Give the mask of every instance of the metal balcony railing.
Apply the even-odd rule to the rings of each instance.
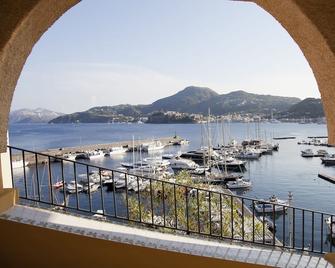
[[[222,187],[222,191],[214,191],[207,185],[203,185],[177,183],[170,178],[160,179],[132,174],[122,171],[70,160],[19,148],[8,146],[10,154],[13,187],[18,188],[20,198],[23,202],[41,206],[54,207],[86,214],[109,218],[120,221],[166,229],[176,232],[210,237],[214,239],[226,239],[287,249],[319,253],[331,252],[333,248],[333,223],[334,215],[327,213],[245,197],[235,195]]]

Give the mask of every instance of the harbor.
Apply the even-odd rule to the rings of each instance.
[[[184,182],[173,180],[180,171],[188,171],[190,187],[218,192],[224,195],[240,196],[234,199],[234,214],[237,218],[236,227],[242,224],[242,217],[245,221],[246,234],[254,216],[256,227],[262,225],[263,215],[266,222],[264,239],[271,243],[274,234],[270,229],[275,228],[275,241],[279,246],[285,235],[285,243],[289,242],[288,229],[288,220],[290,211],[277,211],[276,207],[285,207],[289,198],[288,191],[292,191],[293,195],[292,204],[301,207],[319,207],[321,203],[327,208],[328,201],[322,199],[330,190],[328,182],[316,181],[317,173],[313,176],[313,170],[324,169],[331,175],[331,167],[323,166],[319,157],[307,158],[299,156],[300,151],[313,147],[307,144],[300,148],[295,140],[273,140],[265,135],[265,131],[271,133],[270,124],[262,124],[263,136],[257,139],[255,134],[249,139],[246,124],[226,124],[224,141],[222,137],[222,127],[217,124],[210,124],[210,150],[208,150],[208,126],[194,125],[173,125],[173,130],[167,125],[160,125],[161,131],[157,132],[155,126],[131,125],[122,126],[122,129],[128,129],[129,134],[118,134],[118,126],[95,125],[101,130],[96,133],[95,139],[105,141],[109,139],[115,141],[93,144],[94,139],[86,140],[78,138],[77,146],[67,147],[65,143],[60,144],[64,154],[75,153],[77,148],[98,150],[106,143],[105,152],[89,159],[64,160],[64,171],[67,185],[56,184],[61,181],[61,162],[50,162],[51,168],[47,165],[38,165],[38,174],[43,174],[41,189],[44,199],[50,198],[50,193],[44,192],[51,186],[48,177],[51,169],[54,200],[59,204],[63,203],[65,192],[66,204],[70,207],[76,207],[77,201],[76,186],[78,191],[79,207],[90,209],[89,195],[93,209],[101,203],[99,196],[102,190],[107,214],[114,214],[115,204],[117,204],[117,216],[127,217],[126,194],[128,192],[129,209],[134,212],[135,219],[139,220],[135,199],[139,195],[150,196],[150,182],[144,179],[137,181],[136,176],[162,181],[166,184]],[[156,140],[161,140],[162,134],[171,132],[179,134],[165,138],[166,145],[158,150],[147,150],[145,146]],[[309,186],[325,192],[325,194],[313,196],[314,203],[304,197]],[[211,209],[213,220],[213,231],[220,229],[220,222],[214,223],[220,213],[214,205]],[[112,155],[110,150],[115,147],[131,147],[134,142],[136,150],[126,150]],[[68,131],[80,130],[80,136],[84,132],[88,132],[86,137],[90,137],[89,130],[84,126],[69,127]],[[291,171],[301,170],[311,175],[305,176],[293,177]],[[37,188],[31,180],[27,185],[29,192],[37,194]],[[32,176],[36,173],[34,165],[26,167],[27,176]],[[230,202],[228,197],[226,212],[222,211],[224,217],[230,218]],[[228,167],[229,160],[240,164],[241,169]],[[264,205],[253,203],[247,198],[255,198],[265,201]],[[170,141],[174,136],[178,136],[182,144],[174,145]],[[150,211],[150,205],[148,213],[143,215],[142,219],[150,223],[151,219],[146,217]],[[158,214],[153,220],[159,224],[163,222]],[[258,238],[263,239],[262,228],[258,227]],[[102,168],[102,184],[101,188],[98,167]],[[108,169],[114,170],[114,178],[108,177]],[[112,127],[115,134],[111,136],[105,131]],[[301,243],[299,238],[301,230],[297,229],[297,244]],[[75,174],[72,161],[78,161]],[[197,218],[191,218],[189,223],[196,224]],[[173,223],[173,214],[165,219]],[[277,195],[273,198],[281,203],[272,203],[273,194]],[[213,204],[218,201],[218,197],[214,195]],[[23,155],[18,151],[13,150],[13,154]],[[301,214],[296,214],[297,220],[301,220]],[[230,236],[231,232],[227,229],[225,235]],[[89,175],[84,165],[89,165]],[[328,148],[328,153],[333,154],[332,148]],[[22,176],[19,168],[14,171]],[[328,241],[326,229],[324,241]],[[242,209],[241,197],[245,198]],[[189,201],[194,199],[191,191]],[[25,157],[30,157],[29,152],[25,152]],[[161,208],[162,204],[157,202],[156,206]],[[209,209],[205,205],[203,214]],[[306,137],[297,135],[298,140]],[[59,154],[59,148],[52,151]],[[250,233],[244,237],[250,239]],[[201,197],[204,203],[206,196]],[[48,152],[42,148],[40,152]],[[278,133],[281,137],[287,135]],[[150,198],[145,201],[150,204]],[[39,155],[38,160],[44,157]],[[236,231],[236,240],[239,237]],[[153,165],[157,168],[147,167]],[[76,179],[78,184],[72,182]],[[85,147],[81,147],[85,141]]]

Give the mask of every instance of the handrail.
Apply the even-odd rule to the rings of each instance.
[[[8,145],[10,155],[13,187],[18,187],[20,191],[20,199],[92,214],[100,214],[107,217],[143,224],[150,226],[186,232],[188,234],[196,234],[218,239],[228,239],[292,250],[298,250],[316,253],[332,252],[333,223],[329,224],[329,250],[325,249],[324,243],[327,239],[324,220],[328,217],[335,220],[335,216],[329,213],[256,199],[194,186],[133,174],[127,172],[76,161],[23,149]],[[19,151],[23,162],[23,174],[15,174],[13,164],[13,151]],[[38,156],[48,158],[48,175],[42,174],[38,160]],[[111,194],[106,194],[103,188],[107,180],[102,175],[102,170],[110,173]],[[59,175],[61,179],[59,189],[63,191],[54,189],[54,173],[60,169]],[[26,169],[25,164],[26,158],[30,154],[34,156],[33,169]],[[78,171],[80,167],[84,167],[85,179],[84,186],[79,184]],[[93,169],[99,170],[93,184],[89,173]],[[70,190],[68,186],[70,180],[76,181]],[[72,167],[65,170],[64,163],[70,163]],[[267,221],[266,215],[271,215],[272,221]],[[37,183],[37,197],[34,191]],[[61,203],[57,201],[58,198],[63,199]],[[60,161],[52,163],[53,159]],[[93,208],[100,207],[101,211]],[[246,206],[250,204],[251,210]],[[121,178],[116,178],[117,173]],[[82,201],[87,197],[88,201]],[[85,191],[84,197],[81,193]],[[320,234],[319,238],[314,236]],[[113,210],[110,214],[108,210]]]

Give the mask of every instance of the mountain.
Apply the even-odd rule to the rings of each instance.
[[[190,106],[195,107],[199,104],[215,97],[219,96],[219,94],[209,88],[205,87],[201,87],[189,86],[175,94],[171,96],[157,100],[143,109],[143,112],[149,113],[147,112],[162,111],[160,110],[167,111],[172,111],[185,112],[187,107]]]
[[[150,115],[156,112],[160,112],[173,111],[185,113],[207,114],[209,108],[211,109],[211,113],[215,115],[221,115],[231,113],[258,113],[271,114],[271,111],[278,113],[286,111],[292,106],[300,102],[300,99],[291,97],[285,97],[266,95],[253,94],[240,90],[220,95],[209,88],[190,86],[182,90],[171,96],[160,99],[148,105],[127,105],[108,106],[94,107],[89,110],[61,116],[50,121],[52,123],[69,123],[80,122],[85,123],[121,121],[136,121],[141,117]]]
[[[195,106],[190,106],[187,108],[189,112],[207,113],[209,106],[212,114],[218,115],[230,113],[271,113],[271,110],[278,111],[276,112],[285,111],[293,105],[298,103],[301,100],[298,98],[290,97],[286,97],[267,95],[262,95],[249,93],[241,90],[237,90],[239,91],[234,91],[227,94],[223,94],[209,99],[209,100],[202,102]]]
[[[53,119],[63,115],[63,113],[60,113],[41,108],[36,108],[38,109],[21,109],[10,112],[10,114],[9,119],[10,123],[44,123],[48,122]]]
[[[60,116],[50,121],[50,123],[75,123],[73,122],[90,123],[94,122],[97,123],[105,123],[114,121],[118,121],[117,118],[121,116],[118,115],[123,115],[124,119],[127,117],[139,117],[142,113],[141,109],[143,108],[143,105],[138,105],[134,106],[134,105],[125,104],[125,105],[110,106],[106,106],[94,107],[86,111],[82,112],[78,112],[70,114]]]
[[[324,117],[324,112],[322,103],[321,99],[315,98],[306,98],[300,102],[290,107],[287,111],[282,114],[283,117],[290,118],[313,118]]]

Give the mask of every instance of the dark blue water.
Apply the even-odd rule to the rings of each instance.
[[[275,124],[263,123],[260,127],[262,136],[270,141],[272,136],[297,136],[296,140],[283,140],[275,141],[280,144],[279,152],[275,152],[271,155],[264,155],[258,160],[249,162],[244,176],[252,181],[253,186],[250,190],[236,193],[247,197],[267,198],[274,194],[283,199],[287,199],[289,190],[293,193],[293,202],[294,206],[335,213],[335,208],[332,199],[335,189],[335,185],[316,177],[319,172],[335,175],[335,167],[325,167],[319,158],[303,158],[299,155],[301,150],[309,147],[314,150],[325,149],[334,154],[334,148],[307,146],[298,146],[296,142],[309,136],[316,136],[327,135],[326,125],[285,123]],[[133,136],[137,139],[155,138],[178,135],[191,141],[190,145],[179,147],[169,147],[165,149],[165,153],[174,152],[180,150],[185,151],[197,148],[202,144],[201,125],[191,124],[162,125],[140,124],[57,124],[52,125],[44,124],[19,124],[10,126],[9,136],[10,144],[22,148],[36,150],[88,144],[108,143],[127,140],[131,140]],[[227,128],[226,135],[239,141],[245,139],[248,135],[255,136],[255,128],[252,124],[232,123]],[[117,167],[121,161],[129,161],[132,157],[131,152],[124,155],[112,158],[106,157],[90,163],[105,167]],[[105,205],[112,214],[114,208],[113,201],[113,195],[110,193],[105,196]],[[212,123],[211,128],[213,144],[221,142],[218,138],[219,127]],[[92,207],[100,208],[99,192],[92,195]],[[87,195],[80,195],[80,203],[86,206],[89,202]],[[47,167],[40,167],[39,173],[47,174]],[[74,196],[70,196],[70,203],[74,206],[76,201]],[[65,173],[71,173],[72,169],[68,166]],[[117,203],[122,207],[122,200],[115,199]],[[60,170],[52,170],[56,174],[60,174]],[[280,216],[277,221],[282,221]],[[85,172],[83,166],[81,172]],[[47,180],[44,184],[47,188]],[[43,197],[47,199],[48,195]]]

